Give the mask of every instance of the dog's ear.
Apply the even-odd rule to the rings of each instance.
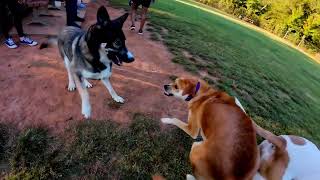
[[[97,23],[102,26],[106,26],[110,21],[110,18],[106,8],[103,6],[102,6],[98,9],[97,14]]]
[[[121,26],[118,28],[122,28],[122,27],[124,23],[128,17],[128,15],[130,14],[126,13],[124,14],[118,18],[114,20],[118,25],[119,26]]]

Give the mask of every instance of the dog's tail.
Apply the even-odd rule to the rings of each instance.
[[[277,147],[281,149],[285,149],[286,147],[286,143],[280,138],[274,134],[269,131],[268,131],[264,129],[258,125],[252,120],[253,125],[255,130],[257,134],[267,140],[271,143]]]
[[[58,36],[56,35],[49,35],[48,37],[47,35],[47,40],[41,43],[39,47],[39,49],[42,49],[47,48],[53,46],[57,46],[58,42]]]
[[[258,125],[252,120],[252,121],[254,128],[254,129],[258,135],[269,141],[269,142],[273,144],[277,147],[282,149],[285,148],[285,144],[280,138],[269,131],[268,131],[264,129]],[[239,100],[235,97],[235,103],[246,113],[244,109]]]

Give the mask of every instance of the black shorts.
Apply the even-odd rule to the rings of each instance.
[[[138,7],[138,6],[142,5],[144,7],[149,8],[151,3],[151,0],[132,0],[133,4],[132,4],[136,10]]]

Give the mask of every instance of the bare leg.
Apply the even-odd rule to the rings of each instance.
[[[141,21],[140,26],[140,30],[143,30],[144,24],[145,26],[147,11],[148,13],[148,8],[147,7],[143,7],[142,10]]]
[[[133,2],[131,6],[131,15],[130,13],[131,18],[132,26],[135,26],[136,10],[137,12],[136,6]]]

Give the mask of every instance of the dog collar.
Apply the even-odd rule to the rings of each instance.
[[[200,82],[198,82],[196,86],[195,95],[197,94],[200,89]],[[193,97],[194,96],[190,95],[184,100],[186,101],[190,101]]]

